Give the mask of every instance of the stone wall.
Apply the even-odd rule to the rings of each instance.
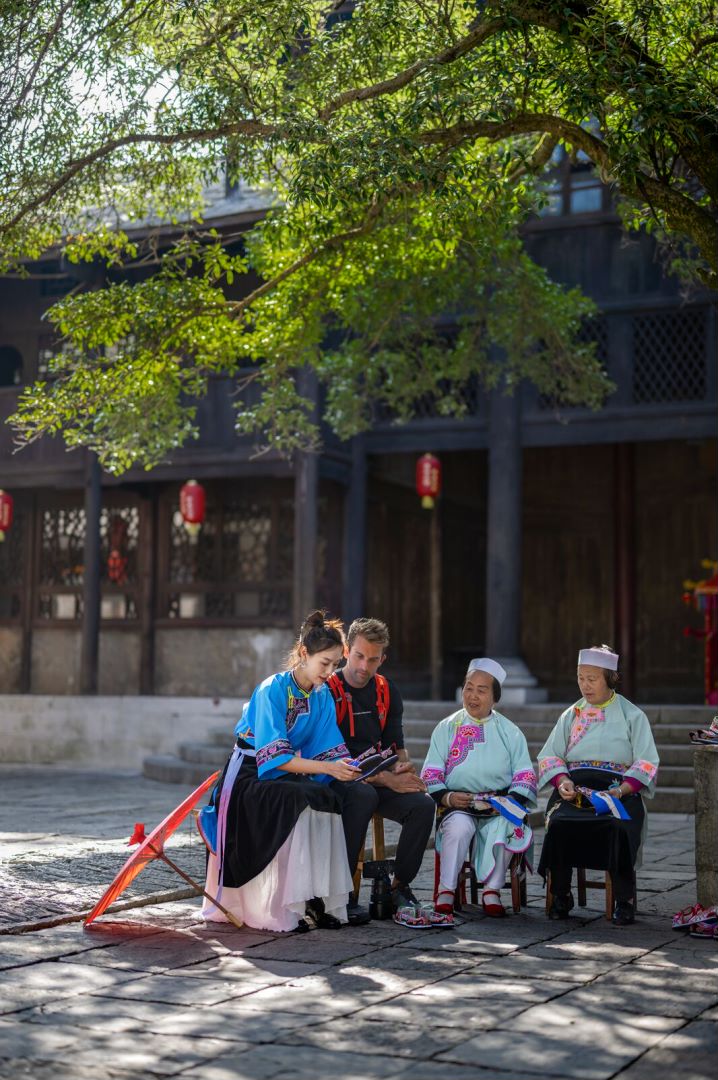
[[[22,646],[22,634],[20,629],[13,627],[0,627],[0,693],[16,693],[20,687],[21,658]]]
[[[157,695],[215,697],[248,695],[259,682],[282,667],[282,661],[292,644],[292,633],[283,629],[173,627],[155,631],[155,691]],[[53,628],[35,628],[32,640],[31,693],[49,695],[78,694],[80,686],[81,633],[79,628]],[[103,629],[100,635],[99,658],[99,693],[106,695],[140,693],[140,632],[123,629]],[[21,635],[19,630],[0,628],[0,693],[16,693],[19,689]]]
[[[249,695],[256,685],[269,675],[281,669],[283,656],[291,649],[293,638],[291,632],[277,629],[227,628],[173,628],[157,630],[155,645],[155,690],[156,694],[185,695],[206,694],[211,696],[236,695]]]
[[[227,730],[228,741],[243,704],[242,699],[226,699],[117,696],[82,697],[69,695],[2,695],[0,699],[0,764],[52,764],[93,768],[140,771],[145,757],[152,754],[174,754],[181,741],[202,741],[213,731]]]
[[[38,694],[77,694],[80,688],[81,632],[79,628],[39,628],[34,630],[32,641],[31,692]],[[139,633],[126,630],[105,629],[100,632],[98,681],[101,694],[131,694],[139,692],[140,642]]]

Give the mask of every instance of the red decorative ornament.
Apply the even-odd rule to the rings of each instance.
[[[204,487],[195,480],[190,480],[183,485],[180,491],[180,512],[186,529],[191,539],[195,540],[205,519],[206,513],[206,499]]]
[[[134,831],[126,846],[133,846],[136,844],[143,843],[146,838],[144,827],[144,823],[135,823]]]
[[[127,570],[128,560],[119,549],[113,548],[110,552],[107,561],[107,575],[110,581],[117,585],[124,585],[127,580]]]
[[[441,464],[438,458],[428,452],[418,459],[416,467],[416,490],[422,501],[422,507],[426,509],[433,509],[435,500],[441,492]]]
[[[11,528],[13,521],[13,512],[14,504],[13,497],[7,492],[0,489],[0,541],[5,540],[5,533]]]

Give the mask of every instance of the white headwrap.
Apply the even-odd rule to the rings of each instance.
[[[483,671],[488,673],[502,685],[506,677],[507,673],[502,666],[495,661],[489,658],[477,658],[470,661],[467,671],[467,676],[474,671]]]
[[[578,665],[590,665],[617,672],[618,668],[619,655],[611,651],[607,648],[590,648],[580,650],[578,657]]]

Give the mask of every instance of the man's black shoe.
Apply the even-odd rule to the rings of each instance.
[[[398,911],[401,907],[418,906],[419,902],[413,893],[409,886],[399,883],[391,889],[391,901],[394,912]]]
[[[368,909],[362,906],[351,896],[350,897],[347,907],[347,919],[350,926],[358,926],[367,924],[371,919]]]
[[[563,896],[554,894],[548,916],[550,920],[559,920],[568,919],[570,912],[574,905],[573,895],[570,893]]]
[[[614,910],[612,917],[613,924],[619,926],[632,925],[635,921],[635,917],[633,904],[627,901],[617,901]]]
[[[319,898],[315,897],[310,901],[308,901],[305,907],[305,912],[306,920],[317,928],[330,929],[339,929],[342,924],[340,920],[334,916],[326,912],[324,902]]]

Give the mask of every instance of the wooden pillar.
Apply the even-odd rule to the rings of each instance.
[[[365,595],[367,502],[367,465],[364,435],[353,437],[351,444],[351,468],[350,479],[345,495],[342,597],[342,613],[346,626],[354,619],[364,615]]]
[[[511,396],[498,389],[491,394],[489,424],[487,526],[487,575],[486,652],[490,657],[505,658],[519,657],[520,651],[521,585],[522,561],[522,452],[520,438],[520,404],[518,388]]]
[[[100,614],[100,545],[101,485],[101,469],[95,452],[87,452],[85,469],[85,537],[83,583],[83,614],[81,638],[80,691],[84,694],[96,694],[98,689],[99,644]]]
[[[157,501],[151,494],[140,499],[140,535],[138,572],[140,636],[140,694],[149,695],[154,694],[154,674],[155,652],[154,622],[157,566],[156,547],[157,530],[156,526],[157,508]]]
[[[318,454],[313,452],[298,452],[295,456],[294,509],[293,607],[295,628],[299,627],[309,611],[317,606],[317,566],[319,462]],[[314,371],[306,367],[298,375],[300,392],[314,402],[314,416],[317,416],[318,386]]]
[[[718,800],[718,748],[706,746],[696,748],[694,754],[695,824],[695,844],[697,901],[705,907],[711,907],[718,904],[718,818],[715,811]]]
[[[440,501],[436,501],[430,512],[430,583],[429,604],[430,626],[430,694],[432,700],[442,700],[442,639],[441,616],[442,607],[441,576],[442,553],[441,532]]]
[[[635,449],[632,443],[618,443],[614,449],[614,646],[620,655],[621,691],[631,698],[635,692],[636,651],[636,553],[635,530]]]
[[[22,609],[22,631],[20,677],[20,684],[19,688],[21,693],[30,693],[32,682],[32,630],[35,613],[35,598],[34,585],[37,561],[36,554],[41,523],[38,519],[37,497],[33,494],[28,498],[27,509],[24,518],[24,555]]]

